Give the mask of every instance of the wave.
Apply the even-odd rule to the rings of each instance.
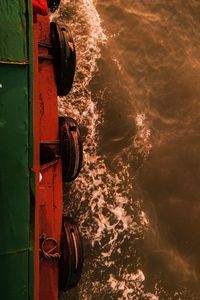
[[[98,70],[98,61],[101,56],[101,47],[106,44],[107,38],[101,26],[101,20],[92,0],[81,0],[74,2],[64,0],[58,13],[54,14],[52,18],[57,19],[58,22],[65,23],[69,26],[74,34],[77,52],[77,70],[73,90],[68,96],[59,98],[59,114],[64,115],[69,115],[78,120],[85,135],[84,140],[84,166],[80,175],[67,191],[65,197],[64,214],[70,215],[77,220],[86,243],[86,262],[83,277],[79,289],[79,298],[85,300],[91,299],[91,294],[97,297],[118,297],[118,299],[138,299],[142,295],[151,295],[143,293],[144,281],[145,277],[138,262],[133,264],[132,260],[138,261],[138,254],[135,246],[138,240],[142,240],[144,232],[148,227],[148,218],[141,208],[141,201],[133,198],[133,178],[130,174],[130,162],[133,158],[135,151],[145,159],[150,151],[150,134],[144,114],[138,114],[134,119],[137,129],[136,135],[131,142],[131,146],[125,148],[121,154],[115,158],[115,162],[119,167],[115,174],[107,167],[104,156],[98,154],[99,136],[98,126],[104,122],[103,108],[99,108],[99,103],[104,101],[104,91],[98,91],[99,98],[97,103],[93,98],[89,85]],[[158,299],[152,294],[151,298],[145,299]],[[124,160],[125,155],[129,159]],[[125,258],[126,263],[122,264]]]

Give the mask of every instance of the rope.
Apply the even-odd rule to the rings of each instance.
[[[44,258],[49,260],[52,259],[57,259],[61,257],[60,253],[56,251],[57,247],[57,241],[53,237],[49,237],[44,233],[42,233],[40,237],[40,252],[42,256],[41,258]],[[50,248],[45,248],[45,243],[46,245],[49,241],[52,245],[52,247]]]

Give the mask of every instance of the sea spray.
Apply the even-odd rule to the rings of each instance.
[[[143,238],[143,233],[149,227],[146,215],[141,208],[141,202],[133,199],[133,179],[130,173],[129,160],[124,161],[123,156],[131,158],[137,152],[144,157],[148,155],[150,148],[150,133],[145,120],[145,115],[138,114],[133,121],[136,125],[137,133],[130,143],[131,145],[124,149],[122,154],[115,158],[115,162],[120,167],[118,172],[114,173],[110,171],[106,165],[104,157],[98,154],[99,136],[99,125],[104,122],[104,112],[92,98],[92,94],[89,85],[98,70],[97,62],[101,57],[101,47],[106,44],[107,38],[101,26],[101,21],[93,2],[89,0],[82,0],[78,1],[63,1],[60,10],[51,17],[57,21],[70,27],[73,33],[76,45],[77,55],[77,68],[75,80],[72,92],[66,97],[59,98],[59,115],[69,115],[78,120],[85,134],[84,141],[84,164],[81,174],[71,186],[65,200],[64,213],[75,218],[78,222],[85,241],[90,245],[87,254],[84,274],[79,289],[79,299],[84,300],[91,299],[91,294],[98,299],[102,299],[104,293],[110,295],[116,299],[141,299],[141,295],[146,295],[143,291],[144,273],[137,267],[140,265],[136,251],[137,240]],[[104,94],[100,92],[99,101],[104,101]],[[123,265],[121,260],[126,256],[127,264]],[[144,138],[146,144],[142,144]],[[132,263],[129,262],[132,256]]]

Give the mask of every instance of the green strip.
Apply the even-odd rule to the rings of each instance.
[[[0,256],[4,256],[9,255],[17,254],[25,252],[28,252],[29,250],[29,248],[25,248],[27,249],[20,249],[13,251],[9,251],[2,253],[0,253]]]
[[[34,212],[34,200],[31,196],[30,185],[30,171],[33,161],[33,132],[32,128],[33,116],[33,48],[32,15],[31,0],[1,0],[0,19],[0,118],[0,137],[1,141],[0,154],[1,165],[0,172],[0,228],[1,232],[0,237],[0,287],[1,299],[6,300],[33,300],[33,272],[34,268],[33,251],[34,232],[33,228]]]

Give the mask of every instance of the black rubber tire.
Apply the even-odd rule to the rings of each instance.
[[[56,76],[57,88],[57,92],[58,96],[64,96],[69,93],[71,89],[73,84],[76,67],[76,51],[74,42],[70,31],[68,27],[61,27],[57,24],[55,22],[51,22],[50,25],[51,40],[52,44],[54,61],[54,67]]]
[[[61,149],[60,150],[61,154],[62,166],[62,176],[63,182],[70,182],[76,179],[81,169],[83,160],[83,150],[82,141],[79,130],[77,122],[72,118],[66,117],[59,117],[60,140],[60,145]]]
[[[40,165],[45,165],[43,164],[49,163],[54,160],[55,160],[56,157],[54,152],[49,145],[45,144],[40,144]]]
[[[79,232],[78,227],[72,218],[67,217],[63,217],[62,231],[61,238],[60,250],[61,256],[59,262],[59,291],[66,291],[76,286],[80,280],[82,272],[83,266],[84,257],[83,248],[83,244],[81,236]]]
[[[49,11],[53,13],[54,12],[56,11],[60,4],[60,0],[47,0]]]

